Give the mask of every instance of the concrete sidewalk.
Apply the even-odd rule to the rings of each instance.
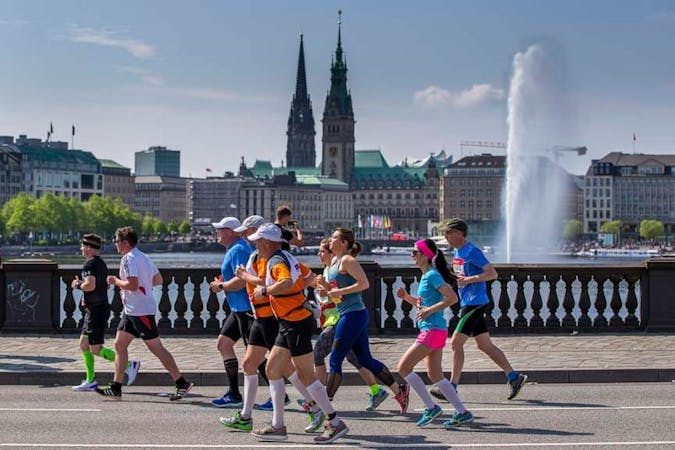
[[[582,334],[558,336],[537,335],[494,337],[494,343],[503,350],[516,370],[527,373],[531,382],[546,383],[585,382],[670,382],[675,380],[675,334]],[[16,335],[0,335],[0,384],[78,384],[83,377],[83,368],[77,335],[20,336]],[[216,337],[181,337],[163,336],[163,342],[172,353],[185,376],[199,385],[226,385],[223,364],[215,345]],[[504,383],[506,379],[498,367],[469,340],[465,348],[465,370],[461,379],[462,384]],[[142,366],[136,383],[144,385],[168,385],[171,381],[158,359],[151,354],[139,339],[130,346],[130,358],[142,360]],[[399,358],[415,339],[411,336],[371,336],[371,352],[394,372]],[[100,358],[95,358],[98,380],[111,380],[112,364]],[[345,361],[345,383],[358,385],[362,382],[352,367]],[[443,366],[447,373],[451,367],[451,352],[449,346],[445,350]],[[239,343],[236,348],[241,362],[243,347]],[[109,337],[105,345],[112,348],[113,338]],[[420,373],[425,371],[421,363],[416,370]]]

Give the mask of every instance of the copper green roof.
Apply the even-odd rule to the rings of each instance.
[[[308,175],[297,175],[296,180],[298,185],[309,186],[319,186],[336,189],[347,190],[349,186],[348,184],[338,179],[320,176]]]
[[[387,168],[389,167],[380,150],[359,150],[355,152],[355,168]]]
[[[105,159],[98,159],[102,167],[107,168],[111,168],[128,169],[130,169],[120,164],[113,160]]]
[[[312,167],[295,167],[291,168],[285,167],[280,167],[274,168],[270,161],[256,160],[254,166],[248,170],[252,177],[259,178],[271,178],[275,175],[285,175],[291,172],[295,172],[296,176],[300,176],[304,175],[309,176],[320,176],[320,169]]]
[[[79,166],[86,165],[92,165],[94,172],[100,166],[99,162],[91,152],[79,150],[68,150],[52,148],[47,148],[40,146],[31,146],[26,145],[18,147],[23,154],[32,162],[39,163],[56,163],[59,169],[65,165],[74,164]]]

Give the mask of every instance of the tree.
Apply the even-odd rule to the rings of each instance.
[[[175,220],[171,220],[167,227],[169,232],[169,233],[174,234],[178,233],[179,227],[179,225],[177,221]]]
[[[565,223],[563,231],[563,235],[565,239],[571,240],[575,240],[582,234],[583,230],[583,225],[581,221],[575,219],[571,219]]]
[[[622,226],[622,222],[619,220],[613,220],[611,221],[603,222],[600,228],[600,232],[605,233],[609,233],[614,235],[618,235],[620,231]]]
[[[187,220],[183,220],[179,226],[179,233],[184,235],[189,233],[191,232],[191,228],[190,224]]]
[[[141,229],[141,233],[144,235],[150,235],[154,233],[154,221],[153,217],[148,214],[148,215],[144,216],[142,220]]]
[[[153,231],[155,234],[162,235],[167,233],[167,227],[165,223],[158,218],[154,220],[153,227]]]
[[[639,232],[640,236],[648,240],[653,240],[658,237],[664,236],[665,232],[665,228],[663,222],[656,220],[641,220],[639,228]]]

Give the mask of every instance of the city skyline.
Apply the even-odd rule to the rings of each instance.
[[[110,4],[73,0],[56,2],[0,0],[0,38],[8,66],[0,75],[0,134],[45,138],[51,122],[55,128],[52,139],[71,142],[71,126],[76,126],[75,147],[133,168],[134,153],[156,145],[181,150],[181,176],[202,177],[236,171],[242,155],[251,166],[256,159],[269,160],[277,167],[285,157],[286,123],[294,89],[300,33],[304,34],[307,80],[317,126],[316,145],[320,149],[320,119],[330,81],[330,64],[337,39],[337,10],[343,10],[342,38],[348,69],[348,83],[354,102],[357,150],[380,148],[390,165],[409,157],[421,158],[444,149],[459,160],[461,140],[507,142],[506,107],[513,55],[533,44],[545,44],[556,52],[562,75],[554,88],[566,92],[571,119],[562,133],[570,139],[566,142],[546,142],[541,145],[588,146],[585,157],[565,156],[560,162],[574,174],[583,174],[592,161],[612,151],[648,153],[674,153],[675,62],[666,56],[675,36],[675,4],[662,0],[639,5],[629,1],[566,2],[542,7],[535,1],[475,2],[292,1],[284,4],[269,1],[239,2],[122,1]],[[464,149],[464,155],[486,151],[504,154],[497,149]]]

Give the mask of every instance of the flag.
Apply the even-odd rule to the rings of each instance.
[[[206,168],[205,171],[210,173],[211,171],[212,173],[212,169],[210,168]]]
[[[72,136],[75,136],[76,132],[75,134],[75,127],[76,126],[72,125]]]
[[[633,133],[633,140],[635,143],[636,139],[636,135],[634,131]]]
[[[358,214],[358,219],[357,217],[358,223],[358,228],[363,228],[363,224],[362,221],[361,216],[362,215]]]

